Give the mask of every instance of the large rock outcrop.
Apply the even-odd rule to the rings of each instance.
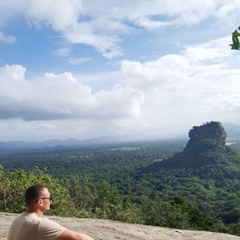
[[[186,147],[187,148],[192,147],[192,146],[197,144],[202,140],[212,140],[222,144],[225,145],[226,141],[227,135],[221,123],[220,122],[216,122],[212,121],[210,122],[209,122],[200,126],[194,126],[189,132],[189,137],[190,139]]]
[[[159,240],[225,240],[240,240],[240,236],[236,236],[222,233],[218,233],[202,231],[195,231],[185,230],[166,228],[154,226],[150,226],[135,224],[129,224],[110,220],[90,219],[70,218],[66,218],[54,216],[48,217],[65,227],[73,230],[85,233],[91,236],[96,240]],[[0,240],[7,240],[7,235],[10,224],[17,215],[8,213],[0,213]]]

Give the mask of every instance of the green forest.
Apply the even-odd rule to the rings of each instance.
[[[44,184],[49,188],[53,197],[52,207],[48,214],[55,215],[109,219],[126,222],[184,229],[194,229],[221,232],[240,235],[240,153],[238,149],[238,144],[227,146],[220,144],[216,141],[203,140],[199,145],[185,150],[187,140],[175,140],[136,142],[132,143],[100,144],[81,147],[61,147],[24,151],[12,153],[0,153],[0,211],[20,213],[25,209],[23,198],[25,189],[33,184]]]

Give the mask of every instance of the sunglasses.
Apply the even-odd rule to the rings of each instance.
[[[51,202],[53,198],[51,195],[50,197],[42,198],[39,199],[49,199]]]

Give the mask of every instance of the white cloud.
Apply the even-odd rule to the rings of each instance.
[[[240,120],[240,98],[239,93],[240,84],[237,79],[240,73],[239,67],[234,65],[238,52],[225,47],[226,39],[220,39],[209,43],[188,47],[180,54],[174,54],[166,55],[153,61],[141,62],[123,61],[118,74],[105,74],[105,81],[114,81],[113,86],[105,90],[103,86],[93,92],[90,85],[94,85],[94,79],[99,82],[99,78],[89,75],[81,75],[75,76],[70,73],[54,74],[48,74],[30,79],[25,78],[26,69],[19,65],[0,67],[0,80],[1,84],[0,95],[0,103],[1,121],[4,129],[8,128],[2,120],[7,119],[14,124],[13,128],[18,126],[16,119],[22,119],[19,123],[23,128],[31,131],[39,124],[39,130],[47,132],[47,128],[51,128],[55,137],[63,136],[70,137],[82,133],[86,138],[95,135],[138,133],[144,133],[161,135],[169,133],[176,134],[184,128],[188,131],[192,126],[211,120],[228,121],[236,123]],[[66,134],[67,125],[71,125],[71,129]],[[26,126],[29,121],[29,128]],[[219,48],[219,52],[214,51]],[[39,133],[40,137],[44,133]]]
[[[72,49],[70,48],[61,48],[57,50],[52,53],[60,59],[58,60],[63,60],[67,62],[68,64],[73,66],[80,65],[86,63],[93,62],[93,58],[88,57],[84,58],[78,57],[73,55],[72,53]]]
[[[232,51],[227,43],[227,39],[221,39],[205,44],[187,47],[182,55],[167,55],[158,59],[155,61],[142,63],[138,62],[124,61],[122,65],[122,70],[128,85],[145,93],[144,98],[144,103],[142,107],[142,115],[146,123],[151,123],[151,129],[153,125],[157,128],[159,128],[158,124],[164,124],[167,129],[177,121],[180,127],[189,124],[191,128],[191,122],[201,123],[212,120],[227,121],[238,123],[240,119],[240,110],[239,112],[240,102],[239,93],[240,84],[237,80],[240,73],[239,67],[234,64],[238,55],[238,51]]]
[[[68,59],[68,63],[71,65],[80,65],[86,63],[93,62],[93,59],[91,58],[84,58],[70,57],[72,58]]]
[[[227,2],[216,0],[211,1],[207,0],[198,0],[178,2],[171,0],[167,1],[163,0],[155,0],[151,1],[141,0],[129,2],[125,0],[103,1],[99,2],[95,0],[84,1],[78,0],[52,0],[50,5],[48,0],[30,1],[32,0],[19,0],[17,4],[18,8],[14,5],[14,1],[9,0],[8,3],[0,3],[0,12],[3,16],[2,21],[5,15],[4,12],[8,12],[8,18],[24,13],[24,16],[31,25],[39,27],[49,26],[68,41],[74,44],[86,44],[92,46],[104,56],[109,59],[123,54],[121,47],[123,39],[123,35],[131,34],[139,30],[138,27],[148,30],[157,30],[167,26],[179,26],[183,25],[190,26],[197,24],[207,19],[216,17],[220,23],[228,23],[239,20],[237,8],[239,10],[239,0],[231,0]]]
[[[8,35],[4,35],[4,33],[0,31],[0,42],[2,42],[8,44],[12,44],[16,42],[16,38],[14,36]]]
[[[62,58],[69,57],[71,55],[72,51],[70,48],[61,48],[53,52],[57,57]]]
[[[187,58],[177,55],[167,55],[154,61],[142,63],[138,62],[124,61],[123,62],[121,67],[125,77],[132,88],[146,91],[151,89],[156,88],[162,89],[162,87],[173,87],[173,82],[177,81],[178,82],[174,85],[178,88],[179,79],[184,80],[187,76],[186,72],[190,70],[190,64]]]
[[[215,13],[215,15],[219,20],[221,22],[225,25],[226,23],[230,25],[239,25],[239,11],[240,9],[239,0],[231,0],[233,1],[223,2],[225,4],[220,4],[219,8],[218,8],[214,11]]]
[[[119,56],[123,54],[117,44],[121,40],[117,37],[103,34],[99,35],[95,33],[94,32],[88,25],[83,24],[79,24],[77,28],[72,31],[65,34],[66,39],[70,42],[76,44],[86,44],[90,45],[104,55],[109,58],[112,56]]]
[[[11,66],[9,65],[4,66],[6,67],[0,68],[0,74],[2,81],[0,81],[4,84],[9,84],[8,81],[12,81],[17,82],[21,81],[25,78],[24,77],[26,70],[25,68],[19,65],[13,65]],[[13,85],[14,87],[14,84]]]
[[[82,1],[76,0],[51,0],[51,2],[48,0],[40,0],[36,1],[26,0],[25,3],[25,16],[29,19],[30,23],[34,23],[37,26],[42,25],[50,25],[55,31],[59,32],[63,32],[68,31],[71,27],[78,22],[82,8]]]
[[[147,29],[147,30],[152,31],[160,29],[160,28],[172,26],[176,25],[178,23],[175,21],[159,21],[153,20],[148,17],[142,17],[138,19],[135,21],[135,25],[136,24]]]
[[[216,39],[206,43],[200,44],[196,46],[192,45],[187,47],[185,53],[186,57],[195,63],[207,61],[220,62],[226,58],[231,56],[232,52],[228,50],[230,49],[229,43],[230,45],[231,40],[230,36],[224,38]]]
[[[142,102],[142,96],[137,91],[123,87],[119,85],[114,87],[108,91],[102,91],[92,94],[91,87],[81,84],[80,79],[76,79],[71,73],[64,73],[59,75],[49,74],[29,80],[26,80],[24,76],[26,70],[20,66],[7,66],[0,69],[0,80],[1,84],[0,95],[0,106],[1,118],[19,118],[30,121],[37,120],[71,119],[78,118],[97,118],[104,119],[108,118],[112,119],[117,118],[130,118],[138,116],[140,113],[140,106]]]

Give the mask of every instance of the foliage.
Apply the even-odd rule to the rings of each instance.
[[[49,175],[40,170],[36,167],[31,171],[18,170],[10,172],[4,172],[2,166],[0,169],[0,179],[1,177],[0,186],[0,211],[14,212],[17,213],[23,212],[25,208],[24,199],[24,194],[27,188],[35,184],[41,184],[47,186],[53,196],[55,200],[52,203],[51,208],[51,214],[66,215],[64,216],[73,214],[74,210],[74,205],[68,191],[63,187],[53,178]]]
[[[139,214],[138,209],[135,204],[133,204],[127,196],[121,196],[116,188],[111,186],[105,182],[95,185],[91,183],[86,179],[84,181],[74,176],[69,180],[67,182],[68,188],[70,192],[72,198],[78,211],[78,217],[87,217],[108,219],[117,220],[125,222],[134,223],[138,222]]]
[[[30,185],[37,184],[42,184],[48,187],[51,193],[57,200],[53,201],[51,206],[52,210],[48,213],[52,214],[65,216],[86,217],[109,219],[132,223],[140,223],[170,227],[185,228],[206,229],[206,226],[210,226],[209,222],[204,214],[198,209],[190,204],[181,196],[175,197],[172,201],[159,204],[153,201],[145,202],[140,209],[136,204],[132,203],[129,197],[120,195],[117,189],[105,182],[95,185],[87,180],[83,181],[76,176],[72,176],[69,180],[64,183],[66,187],[62,187],[58,182],[49,175],[40,170],[36,167],[32,170],[27,172],[23,170],[18,170],[11,172],[4,172],[1,166],[1,181],[0,191],[4,193],[0,203],[0,211],[4,211],[20,213],[25,209],[23,198],[24,192]],[[8,185],[2,184],[7,181]]]
[[[158,204],[157,202],[152,201],[145,203],[143,209],[145,213],[144,216],[146,217],[145,222],[147,224],[176,228],[189,229],[208,230],[212,230],[213,222],[209,220],[205,214],[196,207],[186,201],[180,194],[179,196],[174,197],[171,201]]]
[[[53,190],[56,183],[64,188],[64,197],[68,195],[70,199],[65,202],[72,202],[73,208],[71,215],[87,217],[105,218],[129,222],[190,229],[200,229],[224,232],[240,235],[238,229],[240,221],[240,153],[236,149],[220,144],[215,141],[204,140],[197,146],[193,146],[189,149],[184,149],[184,141],[172,142],[158,142],[130,143],[114,145],[94,146],[83,148],[49,150],[48,152],[36,152],[21,154],[12,154],[0,155],[0,162],[8,172],[0,171],[1,197],[0,201],[1,209],[10,211],[10,201],[16,209],[20,208],[20,201],[15,206],[9,194],[13,191],[19,199],[22,193],[16,193],[17,189],[22,190],[30,182],[26,179],[32,178],[31,183],[38,179],[31,175],[33,166],[38,166],[38,171],[43,171],[51,180]],[[62,214],[67,213],[68,207],[60,209],[61,202],[51,210],[59,209]],[[16,186],[12,183],[11,174],[18,179],[24,178],[15,182]],[[55,199],[64,199],[62,195]],[[57,187],[55,191],[62,188]]]

